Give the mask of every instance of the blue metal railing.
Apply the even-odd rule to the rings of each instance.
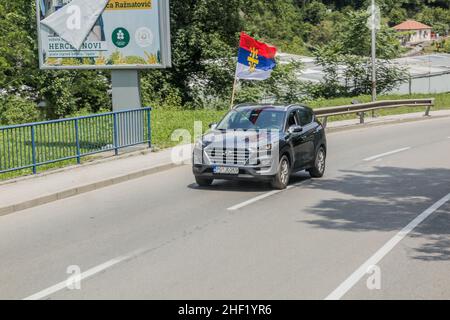
[[[139,109],[108,113],[50,121],[0,127],[0,174],[30,168],[35,175],[38,167],[57,162],[76,159],[77,163],[81,164],[81,158],[87,156],[104,152],[114,151],[117,156],[120,149],[141,144],[148,144],[150,148],[152,143],[151,118],[151,107]]]

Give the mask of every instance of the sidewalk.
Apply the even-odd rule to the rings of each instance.
[[[96,162],[64,168],[55,172],[46,172],[33,176],[29,176],[0,183],[0,216],[80,194],[141,177],[158,172],[168,170],[176,166],[171,160],[172,148],[155,153],[149,152],[138,152],[133,156],[128,155],[124,157],[105,159]],[[190,153],[186,156],[190,159]]]
[[[109,186],[173,168],[177,165],[171,162],[172,148],[155,153],[149,152],[137,152],[131,156],[118,157],[66,168],[52,172],[47,172],[39,175],[26,177],[0,183],[0,216],[5,215],[55,201]],[[415,121],[426,119],[422,113],[397,115],[375,118],[367,118],[365,125],[359,125],[359,119],[355,119],[335,122],[329,122],[328,131],[335,131],[344,130],[388,123]],[[450,109],[440,111],[433,111],[431,118],[450,117]],[[184,156],[183,161],[189,160],[192,155],[188,151]]]

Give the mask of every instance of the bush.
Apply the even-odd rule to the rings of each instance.
[[[445,40],[444,45],[444,50],[446,53],[450,53],[450,40],[446,39],[448,40]]]
[[[324,83],[316,84],[317,90],[315,98],[323,97],[328,98],[357,96],[371,93],[372,89],[372,63],[370,58],[366,57],[336,53],[331,50],[319,50],[315,53],[318,64],[323,68],[324,76]],[[377,59],[377,72],[376,77],[378,94],[383,94],[391,91],[396,88],[408,78],[408,72],[405,67],[397,65],[387,60]]]
[[[34,122],[39,120],[39,113],[36,104],[30,100],[17,96],[6,96],[0,98],[0,124],[4,125],[8,125],[25,123]]]

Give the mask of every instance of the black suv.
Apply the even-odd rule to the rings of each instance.
[[[307,170],[313,178],[319,178],[323,176],[325,171],[327,148],[325,130],[314,114],[311,108],[300,105],[238,105],[224,117],[220,123],[211,125],[211,130],[207,133],[195,144],[193,158],[193,170],[198,186],[210,186],[215,179],[236,180],[245,180],[250,179],[270,182],[275,189],[284,189],[288,186],[290,175],[298,171]]]

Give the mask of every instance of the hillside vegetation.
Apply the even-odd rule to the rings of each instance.
[[[145,104],[165,108],[225,108],[229,102],[239,35],[240,31],[244,30],[261,40],[274,44],[282,51],[299,54],[316,55],[347,55],[363,57],[369,55],[370,31],[365,27],[366,9],[370,1],[362,0],[319,1],[315,0],[274,0],[269,2],[260,0],[232,0],[221,2],[210,0],[171,0],[173,66],[170,70],[142,71],[142,91]],[[0,0],[0,124],[7,124],[53,118],[59,118],[78,113],[92,113],[111,108],[110,87],[110,74],[106,71],[42,71],[38,70],[35,11],[34,0]],[[449,0],[377,0],[383,14],[383,27],[379,35],[378,54],[383,58],[393,58],[399,55],[401,49],[395,35],[390,27],[408,18],[413,18],[430,25],[441,34],[448,32],[450,24]],[[350,95],[354,90],[337,90],[323,93],[323,88],[307,87],[294,79],[293,73],[302,66],[285,66],[279,68],[270,82],[254,84],[245,84],[237,98],[241,100],[256,99],[268,93],[287,99],[300,100],[307,92],[309,98]],[[42,101],[46,101],[48,107],[41,111],[35,106]],[[356,93],[365,93],[363,88]],[[394,78],[401,75],[393,73]]]

